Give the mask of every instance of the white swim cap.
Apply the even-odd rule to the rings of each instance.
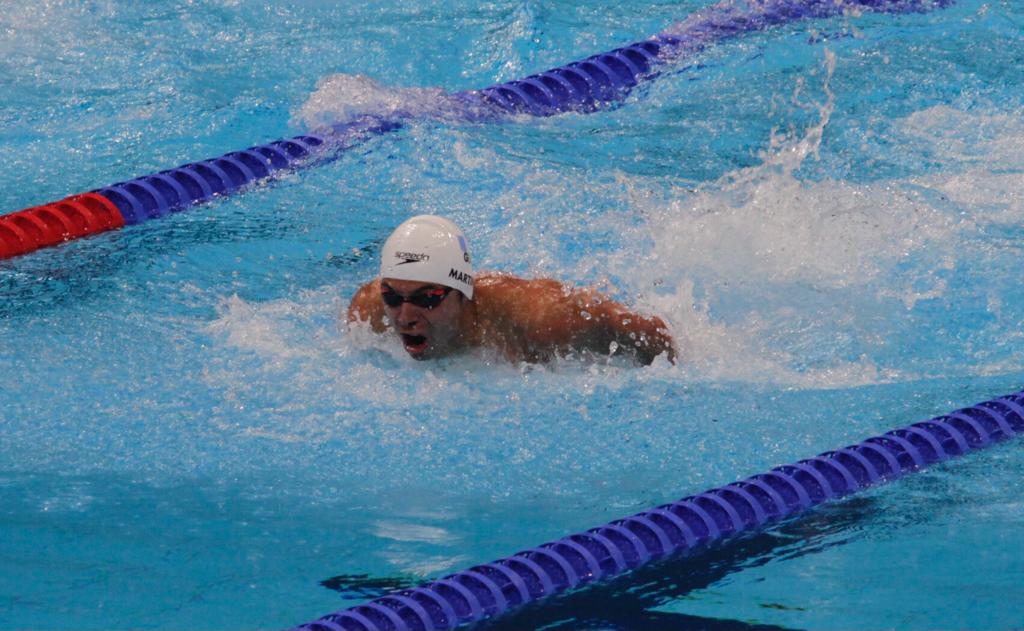
[[[420,215],[411,218],[400,224],[384,244],[381,260],[381,277],[439,284],[457,289],[469,299],[473,297],[473,275],[468,248],[463,231],[454,223],[444,218],[431,215]]]

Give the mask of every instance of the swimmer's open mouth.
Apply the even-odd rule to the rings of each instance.
[[[427,348],[427,337],[420,335],[401,334],[403,345],[406,351],[414,355],[420,354]]]

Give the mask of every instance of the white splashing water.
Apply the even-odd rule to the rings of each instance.
[[[945,105],[939,105],[912,114],[902,121],[902,129],[911,142],[928,147],[942,147],[941,160],[966,165],[963,170],[913,178],[911,182],[941,193],[957,210],[968,211],[984,217],[986,221],[1004,224],[1019,224],[1024,218],[1024,119],[1021,113],[982,115],[964,112]]]
[[[961,112],[943,105],[919,111],[894,124],[897,132],[947,159],[953,167],[939,174],[863,182],[800,178],[800,167],[816,158],[835,106],[828,85],[836,59],[826,56],[824,102],[802,105],[817,113],[817,121],[799,133],[774,134],[758,165],[734,171],[694,189],[667,188],[663,178],[632,175],[582,181],[574,174],[537,162],[514,161],[484,147],[473,149],[456,140],[450,156],[458,168],[499,172],[516,184],[483,205],[473,191],[445,192],[446,182],[423,181],[416,199],[443,198],[454,204],[445,211],[466,223],[484,269],[516,268],[565,280],[612,278],[623,296],[640,310],[665,316],[680,344],[683,360],[678,367],[662,362],[643,372],[600,366],[590,368],[501,366],[476,357],[456,365],[425,365],[411,361],[391,339],[336,325],[335,316],[346,298],[331,287],[290,300],[254,304],[230,297],[210,329],[229,357],[240,349],[258,357],[250,364],[227,358],[209,369],[209,380],[237,390],[236,399],[246,399],[281,375],[287,375],[294,407],[282,406],[280,439],[331,440],[362,424],[366,409],[390,409],[382,418],[385,441],[464,430],[465,413],[454,404],[447,419],[434,419],[429,427],[402,413],[443,392],[454,400],[480,398],[479,389],[505,382],[510,394],[523,387],[532,369],[544,372],[546,397],[562,387],[579,393],[595,388],[628,389],[640,378],[684,383],[725,381],[807,389],[848,387],[920,378],[907,369],[879,364],[869,356],[851,357],[834,354],[810,363],[806,355],[833,334],[828,321],[855,328],[878,312],[913,309],[921,300],[943,296],[948,289],[939,272],[953,267],[949,246],[978,230],[978,221],[1014,223],[1024,217],[1021,147],[1024,127],[1016,116]],[[559,253],[558,237],[585,223],[606,225],[623,235],[618,248],[593,257],[567,259]],[[401,95],[376,86],[350,100],[367,109],[382,98],[397,110],[417,92]],[[323,104],[366,84],[328,78],[321,94]],[[301,401],[320,398],[337,409],[327,425],[320,410],[303,417]],[[893,274],[906,261],[925,256],[928,270],[909,279]],[[613,200],[608,210],[592,210],[575,201],[580,192]],[[984,374],[1008,368],[1000,363],[956,367],[959,372]],[[339,115],[310,100],[302,116]],[[570,212],[551,212],[545,200],[560,200]],[[483,207],[500,208],[497,218],[480,219]],[[439,212],[426,200],[417,212]],[[247,431],[273,432],[262,422]],[[509,409],[503,394],[491,404]],[[803,98],[799,84],[792,100]],[[961,206],[975,209],[969,217]]]
[[[314,129],[346,122],[367,116],[377,117],[389,120],[407,118],[421,119],[426,118],[446,118],[454,109],[447,94],[439,88],[394,88],[386,86],[367,76],[346,74],[334,74],[320,79],[315,91],[292,117],[292,124]]]
[[[1000,187],[1012,182],[1002,174],[970,170],[970,186],[956,184],[968,172],[863,183],[799,179],[799,166],[812,157],[831,110],[826,103],[814,128],[791,138],[778,137],[759,164],[690,190],[674,189],[665,204],[663,179],[636,177],[585,185],[616,200],[618,209],[565,215],[537,210],[532,195],[572,197],[580,182],[542,165],[513,163],[488,150],[460,149],[460,161],[523,174],[515,181],[528,195],[506,199],[502,221],[481,221],[470,231],[483,268],[501,269],[527,262],[530,272],[569,280],[610,278],[621,300],[667,319],[683,352],[679,366],[660,361],[645,369],[561,362],[548,366],[509,365],[478,356],[426,363],[412,361],[392,338],[337,322],[350,291],[331,286],[265,303],[225,296],[218,318],[207,327],[213,341],[202,378],[226,404],[246,407],[214,410],[209,422],[218,433],[289,448],[327,450],[324,475],[359,481],[360,488],[398,488],[414,477],[425,485],[505,497],[537,492],[556,497],[580,493],[604,476],[671,457],[675,467],[698,472],[703,446],[723,439],[704,418],[678,419],[667,426],[657,410],[688,389],[722,384],[803,390],[843,388],[920,379],[916,369],[883,361],[870,352],[851,356],[838,351],[831,339],[851,327],[857,333],[873,318],[913,309],[915,302],[950,291],[937,273],[948,261],[948,247],[975,233],[976,223],[918,190],[949,190],[956,200],[1001,204]],[[555,234],[575,221],[605,222],[626,235],[619,248],[587,262],[561,256]],[[670,455],[657,447],[617,450],[616,443],[650,440],[674,431],[695,449]],[[948,112],[925,110],[899,123],[923,143],[942,123]],[[1020,369],[1008,358],[951,365],[957,373],[983,375]],[[405,569],[423,571],[453,563],[451,559],[420,558]],[[924,256],[923,273],[893,274],[908,259]],[[503,463],[499,478],[476,477],[476,470]],[[646,412],[626,426],[619,405]],[[1010,201],[994,216],[1005,219],[1024,210]],[[976,126],[985,115],[961,114],[958,125]],[[742,440],[728,447],[740,455],[758,442]],[[468,194],[466,217],[481,206]]]

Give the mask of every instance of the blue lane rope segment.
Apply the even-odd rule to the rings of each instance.
[[[589,112],[620,102],[639,84],[658,75],[658,69],[725,39],[806,18],[826,18],[854,9],[899,13],[922,12],[950,5],[954,0],[722,0],[648,40],[640,41],[517,80],[449,95],[453,110],[447,115],[472,121],[496,121],[512,113],[546,117],[570,111]],[[136,224],[235,192],[279,170],[327,159],[367,138],[400,129],[408,115],[397,115],[395,121],[371,115],[329,126],[321,132],[279,140],[91,191],[107,197],[123,216],[123,224]],[[2,221],[11,215],[0,215],[0,258],[19,255],[57,243],[52,239],[32,239],[12,220]]]
[[[939,462],[1006,440],[1024,432],[1024,392],[1018,392],[912,425],[730,484],[569,536],[466,571],[455,573],[411,591],[398,592],[404,598],[421,593],[436,603],[444,616],[430,617],[431,627],[425,625],[426,608],[387,606],[401,601],[390,595],[294,628],[312,631],[328,620],[348,630],[450,629],[500,615],[509,610],[601,580],[617,576],[655,559],[678,555],[771,525],[802,511]],[[924,452],[910,442],[915,440]]]

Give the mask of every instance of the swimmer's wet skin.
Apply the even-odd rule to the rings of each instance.
[[[407,353],[415,359],[439,358],[474,348],[494,349],[509,361],[543,362],[574,353],[631,356],[638,364],[649,365],[663,352],[669,361],[675,362],[674,342],[661,318],[641,316],[594,291],[571,289],[551,279],[522,279],[507,274],[489,273],[473,274],[465,235],[457,225],[440,217],[423,215],[411,218],[399,226],[384,245],[380,277],[362,286],[352,298],[347,314],[349,323],[367,322],[375,332],[396,331]]]

